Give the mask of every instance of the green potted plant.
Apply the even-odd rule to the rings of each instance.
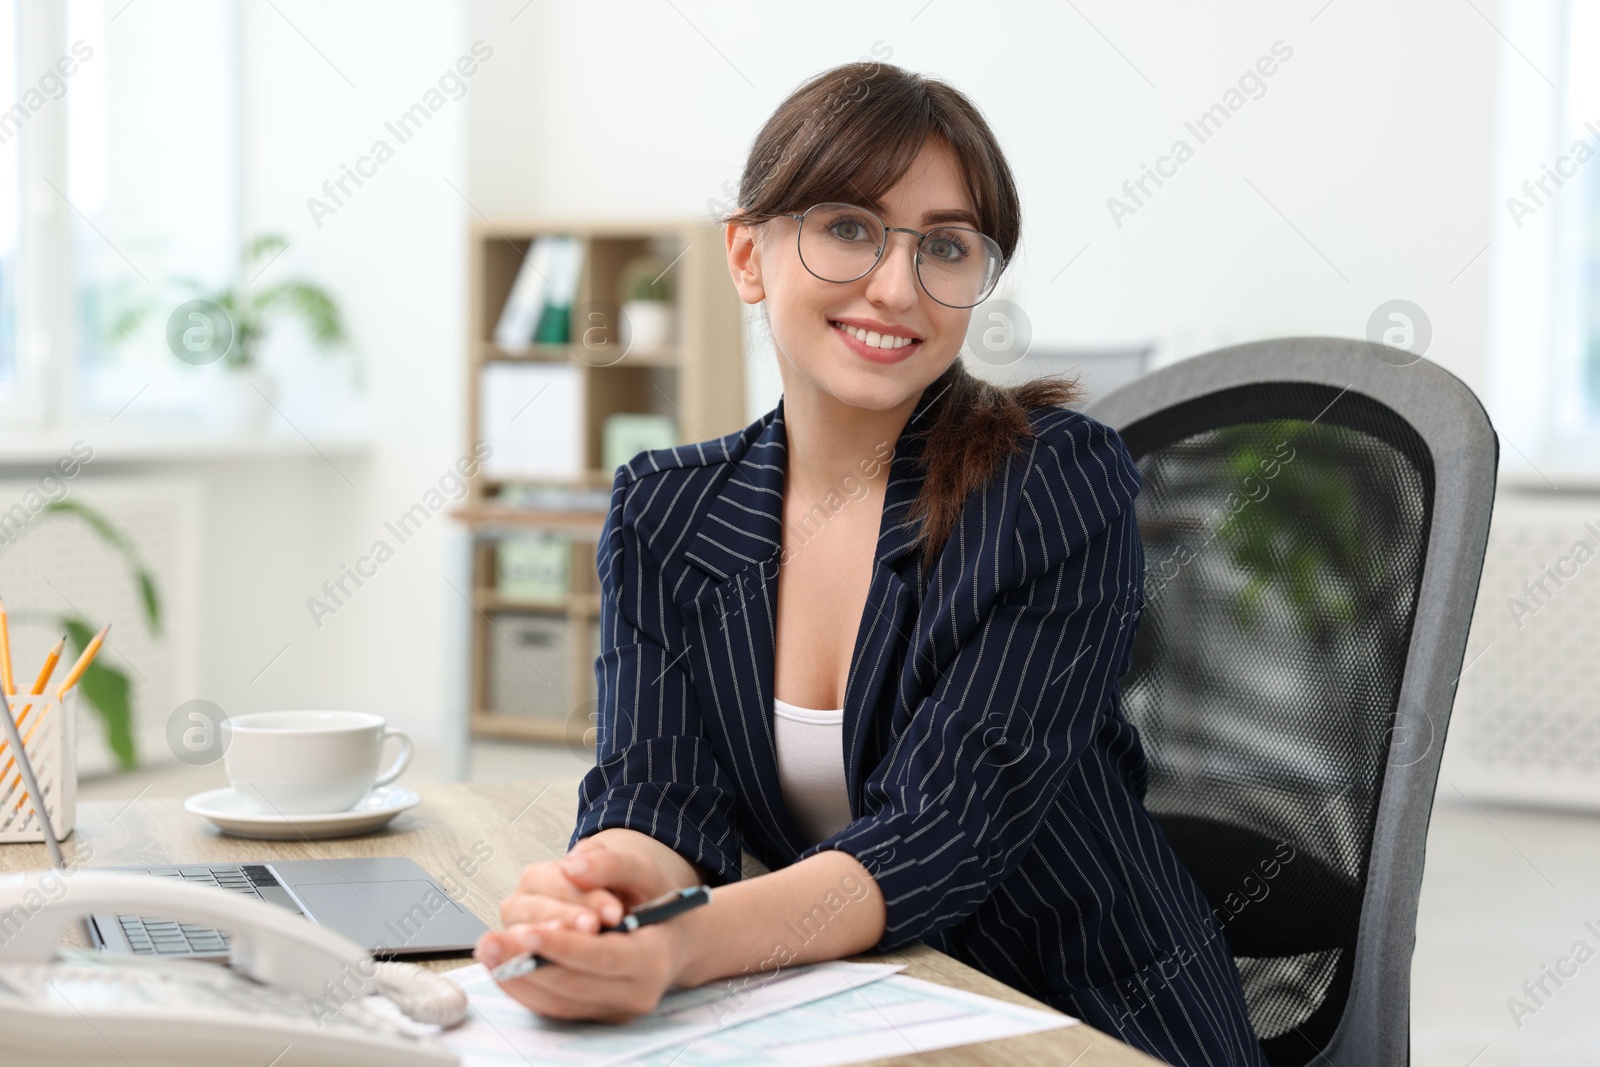
[[[627,262],[619,273],[618,286],[622,313],[619,331],[621,343],[629,349],[650,350],[666,347],[676,340],[675,282],[671,269],[672,260],[651,254],[637,257]]]
[[[99,718],[106,743],[121,770],[130,770],[139,763],[132,717],[132,681],[124,671],[112,665],[104,654],[93,660],[78,682],[79,707],[85,707]],[[87,525],[96,535],[122,557],[137,588],[146,626],[152,634],[160,634],[162,611],[157,586],[130,539],[99,512],[81,502],[63,499],[46,504],[43,513],[74,517]],[[35,620],[68,637],[60,678],[100,628],[100,623],[83,617],[75,610],[52,612],[22,609],[12,613],[20,621]]]
[[[250,283],[289,243],[281,234],[260,234],[244,246],[237,280],[220,287],[207,287],[188,277],[177,281],[189,298],[205,301],[226,313],[232,332],[231,342],[216,363],[220,371],[209,412],[214,423],[230,429],[252,432],[262,429],[276,396],[275,383],[260,365],[260,348],[278,318],[299,319],[316,348],[326,351],[345,345],[348,340],[338,305],[328,290],[307,278],[293,277],[257,287]],[[147,300],[115,317],[108,332],[113,343],[125,340],[161,305]]]

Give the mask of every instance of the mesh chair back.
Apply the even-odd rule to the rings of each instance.
[[[1123,388],[1086,409],[1119,431],[1146,479],[1136,505],[1146,554],[1145,605],[1123,693],[1126,713],[1140,730],[1151,768],[1146,803],[1213,905],[1213,917],[1240,970],[1251,1020],[1273,1067],[1297,1067],[1325,1054],[1339,1062],[1406,1063],[1409,966],[1428,812],[1485,544],[1497,446],[1482,407],[1444,370],[1399,352],[1336,339],[1295,339],[1240,346],[1184,361]],[[1441,626],[1428,612],[1449,605],[1459,613]]]

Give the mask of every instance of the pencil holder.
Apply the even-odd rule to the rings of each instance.
[[[7,699],[43,797],[43,802],[58,840],[68,838],[75,824],[77,791],[76,730],[77,686],[73,686],[60,701],[54,694],[10,695]],[[0,843],[44,842],[45,836],[39,818],[39,799],[27,794],[22,773],[4,733],[0,731]]]

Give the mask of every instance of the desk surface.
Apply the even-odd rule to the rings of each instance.
[[[79,805],[75,833],[63,846],[73,867],[392,855],[409,855],[432,873],[458,900],[491,926],[498,926],[498,903],[512,891],[525,864],[564,856],[576,815],[578,779],[422,786],[423,804],[396,818],[384,832],[325,841],[257,841],[221,835],[208,821],[184,811],[178,799],[137,799],[132,802],[92,802]],[[1024,1067],[1137,1067],[1159,1062],[1082,1023],[1053,1031],[866,1062],[879,1067],[968,1067],[977,1063]],[[857,961],[905,963],[901,973],[1047,1011],[1054,1009],[923,943],[879,956],[854,957]],[[0,845],[0,872],[48,867],[44,845]],[[466,957],[425,963],[434,970],[448,970],[472,962]],[[754,877],[766,869],[746,853],[745,877]]]

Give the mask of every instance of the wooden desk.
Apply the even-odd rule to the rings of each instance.
[[[208,821],[184,811],[178,799],[137,799],[132,802],[92,802],[79,805],[75,832],[62,846],[71,866],[104,866],[360,856],[407,855],[418,861],[462,903],[492,927],[498,927],[498,903],[512,891],[525,864],[564,856],[576,815],[578,778],[504,783],[447,784],[419,787],[425,801],[376,834],[323,841],[257,841],[221,835]],[[864,1062],[879,1067],[963,1067],[987,1064],[1021,1067],[1138,1067],[1159,1062],[1082,1023],[1071,1027],[1012,1038]],[[926,945],[922,944],[878,956],[855,957],[857,961],[905,963],[904,974],[1047,1011],[1054,1009]],[[50,864],[43,845],[0,845],[0,871],[39,869]],[[466,957],[425,963],[434,970],[449,970],[472,962]],[[744,855],[744,876],[753,877],[766,871],[755,857]]]

